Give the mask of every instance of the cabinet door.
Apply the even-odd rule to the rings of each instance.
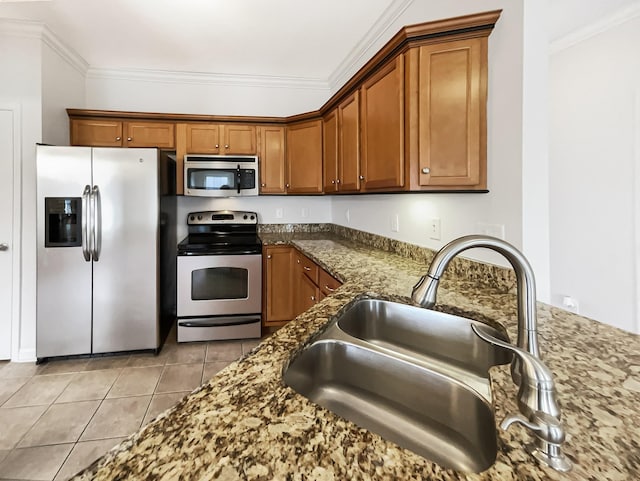
[[[219,133],[220,129],[218,124],[186,124],[186,153],[207,154],[219,154],[221,150],[220,147],[220,138]]]
[[[482,161],[486,163],[486,129],[484,120],[486,116],[486,83],[483,79],[486,73],[486,38],[478,38],[419,47],[419,131],[420,185],[468,186],[479,184]]]
[[[362,182],[365,190],[391,190],[404,187],[404,57],[399,55],[366,81],[361,88],[362,154]]]
[[[339,184],[338,161],[338,140],[339,134],[337,109],[335,109],[323,119],[323,160],[324,182],[324,193],[332,193],[338,191]]]
[[[349,191],[358,191],[360,187],[360,123],[359,100],[359,92],[356,91],[353,95],[348,98],[338,107],[339,119],[339,160],[340,158],[339,190],[344,192]]]
[[[123,126],[121,121],[82,119],[71,119],[71,145],[76,146],[91,146],[122,147],[122,134]]]
[[[313,282],[313,281],[303,274],[300,274],[298,280],[297,286],[298,290],[297,301],[297,311],[296,316],[306,311],[318,302],[320,292],[317,286]]]
[[[170,148],[174,148],[175,144],[175,124],[171,123],[153,122],[125,122],[124,129],[126,133],[126,137],[123,146],[128,147],[147,147]]]
[[[322,193],[323,188],[322,175],[322,120],[315,120],[292,125],[287,127],[287,193]]]
[[[248,125],[238,125],[230,124],[222,126],[223,132],[222,136],[224,140],[222,154],[244,155],[257,155],[256,140],[256,127]]]
[[[284,127],[274,126],[257,127],[260,141],[260,151],[259,155],[260,167],[260,194],[266,194],[285,193],[285,131]]]
[[[288,321],[295,317],[293,310],[294,306],[293,261],[294,248],[287,246],[265,246],[263,252],[263,321],[264,325],[275,324],[280,324],[284,321]]]

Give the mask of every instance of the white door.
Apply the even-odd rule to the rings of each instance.
[[[13,112],[8,110],[0,110],[0,359],[10,359],[11,353],[12,301],[13,275],[12,249],[13,221],[13,179],[14,149]]]

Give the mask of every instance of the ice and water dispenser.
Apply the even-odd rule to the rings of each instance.
[[[66,198],[54,197],[47,197],[45,200],[45,247],[73,247],[82,245],[82,232],[81,228],[82,210],[82,199],[79,197]]]

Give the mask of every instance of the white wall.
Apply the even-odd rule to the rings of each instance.
[[[640,110],[637,99],[640,92],[640,57],[636,49],[640,42],[640,18],[636,18],[553,54],[550,63],[551,94],[550,121],[551,284],[552,302],[559,306],[565,294],[579,300],[579,313],[640,334],[637,283],[638,249],[636,235],[638,231],[638,181],[640,161]]]
[[[258,223],[277,224],[331,223],[331,204],[329,198],[321,196],[298,196],[294,198],[282,196],[257,196],[259,197],[236,198],[221,198],[217,199],[193,197],[178,197],[178,240],[183,239],[187,235],[186,219],[189,212],[205,210],[244,210],[258,212]],[[277,209],[282,209],[282,217],[277,216]]]
[[[23,29],[19,27],[20,35],[15,35],[16,26],[3,20],[0,24],[0,63],[2,70],[0,77],[0,102],[14,103],[20,106],[21,122],[20,131],[22,159],[21,186],[22,221],[21,240],[21,293],[16,295],[21,295],[20,320],[14,320],[14,327],[18,321],[17,341],[12,347],[12,360],[34,359],[35,355],[35,307],[36,271],[35,178],[35,144],[41,140],[42,133],[41,86],[41,43],[39,30],[28,27]]]
[[[85,74],[59,52],[54,43],[44,42],[42,52],[42,142],[57,145],[69,145],[69,120],[65,109],[72,106],[80,108],[84,107],[85,91]]]
[[[194,75],[143,74],[136,72],[124,72],[118,73],[100,70],[90,70],[87,80],[86,106],[94,109],[223,115],[266,116],[289,116],[315,110],[329,98],[329,89],[312,84],[305,84],[271,78],[260,81],[237,78],[222,79],[218,76]]]

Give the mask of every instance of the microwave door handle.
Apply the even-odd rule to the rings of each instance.
[[[237,178],[237,193],[240,194],[241,190],[241,177],[242,179],[240,166],[238,163],[237,168],[236,176]]]

